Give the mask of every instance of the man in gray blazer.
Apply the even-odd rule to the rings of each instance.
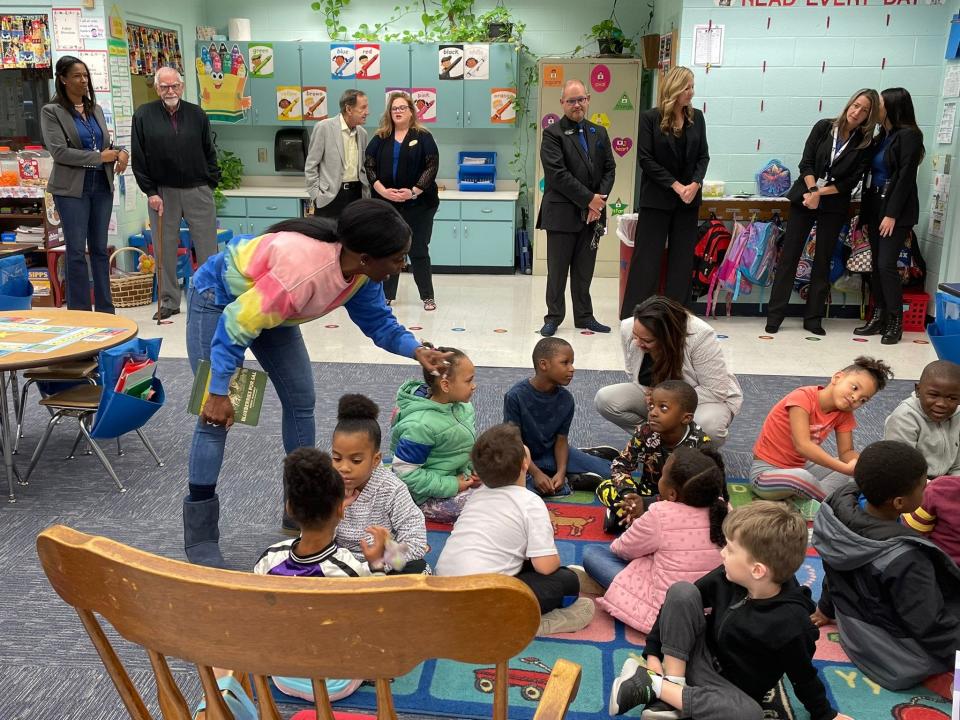
[[[370,197],[369,184],[363,166],[367,137],[363,124],[368,116],[369,109],[367,96],[361,90],[351,89],[344,92],[339,101],[340,113],[317,123],[313,130],[305,167],[306,188],[315,206],[317,215],[336,219],[349,203],[362,197]]]

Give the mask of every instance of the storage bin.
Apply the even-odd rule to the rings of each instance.
[[[472,191],[491,192],[495,190],[497,152],[468,152],[460,151],[458,155],[458,191]]]
[[[923,332],[926,324],[926,315],[929,302],[929,295],[924,292],[903,292],[903,330],[906,332]]]

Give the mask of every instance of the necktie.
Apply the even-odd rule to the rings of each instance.
[[[589,156],[589,152],[588,145],[583,125],[578,125],[579,130],[578,135],[580,143],[583,149],[585,154]]]

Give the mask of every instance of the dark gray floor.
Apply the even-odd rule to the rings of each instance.
[[[47,718],[120,719],[126,716],[75,613],[52,592],[37,562],[34,543],[37,532],[58,522],[92,534],[103,535],[164,556],[182,559],[181,499],[186,487],[186,468],[194,420],[184,412],[192,378],[186,360],[162,360],[160,374],[167,390],[167,404],[153,419],[147,431],[167,465],[158,469],[134,435],[124,441],[125,455],[118,458],[110,444],[103,444],[129,492],[120,495],[92,455],[64,461],[74,434],[68,427],[58,428],[29,486],[16,488],[19,501],[12,506],[0,501],[0,716],[4,720]],[[279,403],[270,391],[258,429],[239,426],[232,430],[220,485],[223,508],[221,544],[228,562],[237,569],[251,568],[263,548],[278,539],[282,448]],[[325,447],[335,422],[336,400],[345,390],[365,392],[381,405],[381,424],[387,425],[396,389],[415,369],[394,365],[314,364],[317,392],[318,445]],[[818,382],[817,378],[740,376],[746,401],[724,449],[729,475],[745,476],[750,462],[750,450],[765,415],[775,401],[796,386]],[[578,371],[571,388],[579,408],[570,434],[573,445],[624,444],[627,435],[595,414],[591,401],[598,387],[626,379],[622,372]],[[515,382],[529,375],[528,370],[479,368],[475,401],[479,429],[500,421],[503,393]],[[857,447],[881,438],[883,418],[912,390],[912,382],[896,381],[858,413]],[[128,646],[121,652],[146,698],[154,697],[147,656]],[[32,394],[19,464],[25,467],[45,422]],[[200,697],[198,682],[180,666],[178,676],[189,699]]]

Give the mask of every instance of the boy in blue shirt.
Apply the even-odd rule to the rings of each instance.
[[[512,423],[520,428],[523,443],[529,448],[532,462],[529,466],[527,488],[543,496],[566,496],[573,490],[594,490],[602,479],[610,477],[610,461],[619,454],[615,448],[604,447],[581,449],[568,447],[568,436],[575,409],[574,398],[566,387],[574,377],[574,351],[567,341],[553,336],[539,340],[533,351],[534,377],[517,383],[504,395],[504,423]]]

